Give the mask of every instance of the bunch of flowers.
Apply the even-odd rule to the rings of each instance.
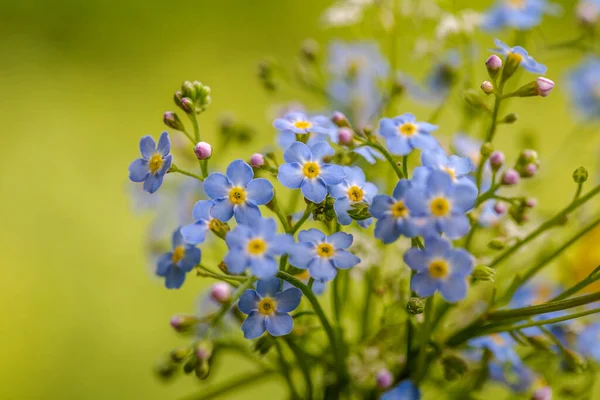
[[[213,365],[223,352],[233,352],[256,363],[251,370],[190,398],[206,399],[278,374],[285,378],[291,399],[429,399],[445,379],[448,398],[469,398],[487,390],[489,382],[501,383],[506,389],[538,399],[551,399],[553,389],[565,397],[584,398],[594,377],[588,361],[600,361],[600,322],[593,318],[600,292],[579,294],[600,278],[598,268],[583,280],[564,287],[541,273],[569,247],[600,224],[600,218],[588,220],[573,234],[554,233],[600,192],[600,185],[584,191],[589,173],[582,167],[573,172],[574,199],[542,222],[531,221],[536,203],[518,183],[537,176],[542,163],[535,149],[523,149],[511,164],[494,142],[497,135],[511,135],[508,126],[517,122],[513,98],[548,97],[555,83],[543,75],[548,71],[521,46],[510,46],[496,39],[494,53],[485,58],[439,63],[426,80],[425,88],[397,70],[395,40],[386,59],[374,42],[332,43],[327,66],[322,65],[319,47],[311,41],[302,47],[297,83],[321,97],[332,111],[318,114],[294,106],[272,121],[281,151],[258,152],[237,160],[227,160],[226,144],[251,141],[254,129],[227,118],[221,124],[221,142],[210,144],[201,140],[198,118],[211,105],[211,88],[199,82],[184,82],[173,98],[192,126],[191,133],[176,112],[165,112],[163,122],[191,143],[183,144],[164,131],[157,142],[148,135],[140,140],[141,157],[130,164],[128,177],[150,195],[160,197],[164,182],[180,174],[194,185],[177,187],[177,195],[161,199],[187,215],[159,226],[177,226],[165,251],[152,240],[156,272],[169,290],[192,284],[190,275],[216,280],[195,314],[173,316],[171,324],[176,331],[191,338],[188,345],[173,350],[157,369],[161,377],[173,377],[180,371],[210,380]],[[558,10],[542,0],[501,1],[477,20],[490,30],[505,28],[529,29],[540,24],[543,15]],[[600,115],[599,60],[590,55],[567,80],[579,111],[592,120]],[[452,146],[445,146],[437,122],[443,110],[458,97],[464,132],[455,136]],[[350,2],[354,14],[375,6],[392,18],[383,28],[393,37],[398,34],[404,13],[386,3]],[[267,91],[275,91],[292,78],[274,63],[262,63],[258,74]],[[402,96],[435,106],[430,118],[418,117],[397,107]],[[475,45],[470,38],[476,27],[448,29],[449,14],[444,14],[444,32],[468,32],[467,49]],[[481,92],[469,87],[474,78],[469,71],[477,69],[489,77],[480,84]],[[524,85],[517,82],[526,72],[539,75]],[[477,139],[468,134],[480,125],[484,133]],[[535,243],[545,236],[547,244],[540,249]],[[579,373],[577,380],[555,378]],[[172,148],[182,152],[181,159],[172,156]],[[363,20],[353,14],[350,24]],[[461,63],[471,63],[473,68],[460,68]],[[460,82],[466,87],[457,97]]]

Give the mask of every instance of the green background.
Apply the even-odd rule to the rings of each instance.
[[[323,42],[337,36],[352,37],[352,31],[322,29],[317,19],[330,2],[318,1],[203,0],[166,2],[144,2],[137,0],[74,1],[25,1],[0,3],[0,114],[2,118],[2,154],[0,158],[0,252],[3,256],[0,300],[0,399],[175,399],[202,387],[192,378],[165,385],[155,379],[150,369],[164,352],[181,343],[167,323],[173,313],[191,311],[203,282],[191,279],[180,291],[165,291],[161,282],[151,276],[144,253],[144,237],[150,218],[133,215],[127,185],[127,165],[138,156],[138,138],[146,133],[156,137],[163,129],[161,112],[174,108],[171,95],[184,79],[197,79],[213,87],[213,104],[200,121],[204,137],[215,139],[218,116],[227,109],[258,128],[259,137],[243,150],[232,147],[230,159],[260,150],[274,135],[266,108],[276,100],[264,93],[256,78],[256,63],[265,56],[274,56],[291,67],[302,39],[311,37]],[[541,155],[553,155],[576,125],[561,87],[565,69],[577,61],[573,54],[544,52],[545,44],[575,36],[572,12],[567,8],[562,18],[545,18],[546,24],[533,35],[533,53],[550,68],[548,76],[557,82],[557,88],[547,99],[527,99],[519,102],[520,121],[512,133],[533,130],[538,134]],[[545,161],[549,167],[539,196],[542,210],[554,210],[573,195],[569,187],[571,170],[582,163],[593,166],[596,140],[588,128],[572,137],[568,151]],[[414,26],[401,29],[400,69],[422,76],[427,60],[411,60]],[[442,115],[440,135],[452,135],[458,114],[451,109]],[[513,156],[520,143],[506,129],[498,141]],[[219,380],[250,366],[231,361],[217,372]],[[315,99],[288,90],[278,100],[306,99],[316,106]],[[254,386],[235,399],[260,394],[264,386]],[[482,49],[491,46],[492,35],[478,34]],[[482,10],[481,2],[457,1],[459,7],[471,5]],[[411,102],[404,102],[401,111],[413,110]],[[433,29],[425,23],[423,33],[430,35]],[[485,69],[479,68],[478,77],[484,79]],[[423,116],[431,111],[416,106]],[[476,55],[483,62],[487,52]],[[500,37],[510,42],[508,34]]]

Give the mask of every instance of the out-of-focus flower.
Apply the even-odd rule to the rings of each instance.
[[[503,71],[503,76],[507,75],[510,76],[519,65],[526,70],[533,73],[545,74],[547,70],[546,66],[537,62],[533,57],[529,56],[527,51],[521,46],[510,47],[498,39],[495,39],[494,42],[497,48],[493,50],[506,56],[506,64]]]
[[[482,15],[474,10],[466,9],[467,10],[462,10],[457,14],[446,13],[442,15],[435,30],[435,35],[438,40],[443,40],[450,36],[459,35],[463,34],[469,36],[480,26],[482,19]]]
[[[469,346],[477,348],[485,348],[491,351],[495,360],[501,363],[507,363],[518,364],[522,362],[514,349],[516,342],[508,333],[498,333],[475,338],[469,341]]]
[[[530,369],[521,362],[515,363],[509,363],[501,364],[497,362],[491,362],[489,365],[489,373],[490,379],[504,384],[514,391],[521,393],[528,391],[531,387],[535,380],[535,375]]]
[[[321,17],[321,21],[325,26],[332,27],[342,27],[356,24],[362,20],[363,15],[365,8],[374,3],[374,0],[338,0],[331,6],[325,10]]]
[[[373,198],[377,193],[377,188],[374,184],[367,182],[363,171],[358,166],[352,167],[343,167],[346,177],[340,184],[329,187],[330,195],[335,198],[334,209],[341,225],[349,225],[353,219],[349,216],[348,211],[352,204],[361,202],[370,205]],[[372,223],[372,217],[367,219],[356,221],[359,225],[366,228]]]
[[[279,118],[274,121],[273,126],[280,132],[279,143],[282,148],[285,149],[295,142],[297,134],[315,134],[320,135],[322,134],[329,135],[334,128],[333,124],[330,119],[322,115],[310,117],[302,112],[292,112],[287,114],[283,118]]]
[[[155,193],[162,184],[164,176],[171,166],[172,160],[172,156],[169,154],[170,150],[170,140],[167,132],[162,132],[157,146],[153,138],[148,135],[143,137],[140,141],[140,150],[142,157],[132,162],[129,167],[129,179],[134,182],[143,182],[143,190],[149,193]]]
[[[598,341],[600,337],[600,322],[594,322],[583,329],[579,334],[577,338],[577,348],[579,352],[592,358],[597,362],[600,362],[600,346],[598,346]]]
[[[426,150],[421,153],[421,162],[424,167],[417,167],[413,173],[413,181],[420,183],[425,184],[429,172],[434,170],[446,172],[452,179],[452,181],[470,185],[474,185],[472,180],[467,176],[473,171],[473,165],[471,159],[467,157],[461,157],[454,155],[447,156],[442,148],[438,148],[434,150]]]
[[[401,382],[391,390],[385,393],[381,396],[380,400],[421,400],[421,394],[419,388],[409,380],[405,380]]]
[[[576,9],[576,15],[578,19],[582,24],[587,25],[595,25],[600,19],[600,1],[596,0],[582,0],[578,2]]]
[[[503,28],[514,28],[522,30],[530,29],[538,26],[541,22],[542,17],[546,14],[557,15],[561,9],[556,5],[545,0],[497,0],[494,6],[485,13],[481,25],[486,30],[499,30]]]
[[[437,140],[430,134],[438,128],[432,124],[424,122],[416,122],[415,116],[409,112],[394,118],[384,118],[380,120],[379,132],[386,140],[386,144],[391,153],[397,155],[407,155],[415,148],[422,150],[432,150],[438,147]]]
[[[600,119],[600,58],[596,57],[589,57],[568,74],[567,81],[571,99],[577,111],[586,119]]]
[[[201,250],[192,245],[186,244],[178,228],[173,234],[172,241],[172,251],[165,254],[159,258],[157,265],[156,274],[165,278],[165,286],[169,289],[179,289],[183,284],[187,273],[191,271],[200,261],[201,257]]]

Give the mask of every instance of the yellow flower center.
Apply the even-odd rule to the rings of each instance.
[[[503,338],[500,336],[501,335],[495,334],[490,335],[490,336],[493,342],[499,345],[503,345],[505,342]]]
[[[317,246],[317,254],[319,257],[328,258],[332,257],[334,255],[335,251],[332,245],[327,243],[322,243]]]
[[[511,8],[520,9],[524,7],[525,5],[525,0],[507,0],[508,4]]]
[[[318,164],[314,162],[306,162],[303,167],[303,172],[304,176],[310,179],[315,178],[319,175],[320,171],[320,168]]]
[[[511,53],[508,54],[507,58],[507,62],[515,64],[519,64],[522,62],[523,58],[523,56],[519,54],[511,52]]]
[[[163,158],[161,154],[157,153],[156,153],[154,154],[153,154],[148,163],[149,169],[151,173],[156,173],[162,167],[163,163]]]
[[[229,199],[232,204],[237,205],[242,204],[245,202],[246,198],[246,193],[244,189],[240,187],[234,187],[230,189],[229,195]]]
[[[268,316],[275,314],[277,302],[272,298],[268,297],[264,297],[263,299],[259,301],[258,306],[258,312],[263,315]]]
[[[177,263],[183,259],[185,255],[185,247],[182,245],[180,245],[175,248],[172,255],[172,262],[176,264]]]
[[[413,135],[417,132],[417,128],[415,124],[411,123],[403,123],[405,124],[399,126],[399,132],[403,135],[408,137]]]
[[[450,176],[453,181],[457,180],[456,179],[456,173],[454,169],[453,168],[445,167],[443,169],[444,173],[445,172]]]
[[[353,201],[354,202],[361,202],[364,196],[364,193],[362,189],[356,186],[353,186],[349,188],[347,192],[349,199]]]
[[[294,126],[299,129],[308,129],[312,127],[312,124],[308,121],[301,120],[293,123]]]
[[[254,255],[258,255],[262,254],[266,251],[267,247],[266,243],[263,239],[259,238],[254,238],[249,241],[247,245],[247,249],[250,254]]]
[[[222,223],[218,220],[214,218],[211,218],[208,223],[208,226],[210,230],[217,230],[220,228]]]
[[[409,213],[408,209],[403,201],[398,201],[392,206],[391,211],[392,215],[397,218],[401,218],[405,217]]]
[[[443,197],[435,197],[430,203],[430,209],[432,214],[437,217],[442,217],[447,215],[450,211],[450,204],[449,200]]]
[[[434,260],[429,264],[428,269],[431,276],[436,279],[441,279],[447,276],[449,272],[449,268],[448,264],[445,260],[440,259]]]

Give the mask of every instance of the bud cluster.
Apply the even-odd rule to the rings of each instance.
[[[189,115],[194,113],[199,114],[207,109],[211,102],[211,90],[209,86],[204,85],[198,81],[191,82],[186,80],[182,85],[180,90],[176,91],[174,95],[174,101],[176,105]]]

